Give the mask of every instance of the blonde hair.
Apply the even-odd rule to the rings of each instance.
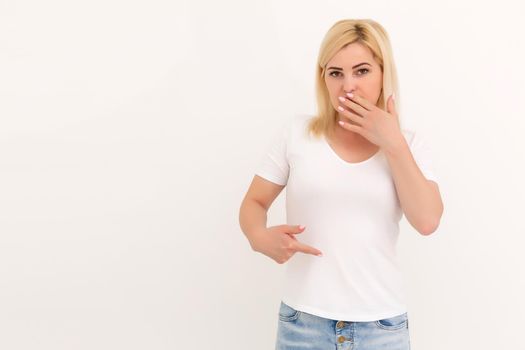
[[[316,79],[317,115],[312,118],[308,124],[308,132],[318,138],[323,135],[332,136],[337,120],[337,113],[331,104],[329,94],[324,80],[324,76],[327,63],[339,50],[354,42],[360,43],[371,49],[374,59],[380,64],[383,76],[382,87],[377,106],[386,111],[386,104],[390,94],[395,93],[396,110],[399,115],[399,94],[397,74],[389,38],[384,28],[378,23],[370,19],[347,19],[338,21],[328,30],[321,44],[317,60]]]

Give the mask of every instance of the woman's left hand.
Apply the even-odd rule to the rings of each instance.
[[[359,125],[353,125],[347,122],[341,125],[345,129],[355,132],[361,135],[371,142],[379,146],[385,150],[395,149],[404,139],[400,129],[398,115],[395,109],[394,99],[391,94],[387,102],[387,112],[381,109],[361,96],[354,93],[352,98],[349,93],[345,96],[345,101],[341,102],[346,108],[341,112],[341,105],[339,108],[341,113],[346,117]],[[352,110],[350,112],[347,108]]]

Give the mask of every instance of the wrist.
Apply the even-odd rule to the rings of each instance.
[[[406,151],[409,147],[404,136],[400,133],[389,145],[385,147],[385,153],[390,156],[397,156],[402,153]]]

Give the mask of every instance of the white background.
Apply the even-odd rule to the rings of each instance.
[[[522,343],[525,286],[523,248],[525,241],[524,198],[525,69],[524,21],[525,7],[519,0],[491,2],[443,0],[439,2],[399,1],[199,1],[9,1],[0,1],[0,349],[20,349],[273,349],[284,266],[251,249],[238,224],[238,209],[263,153],[283,122],[297,114],[315,112],[314,76],[317,54],[323,35],[335,21],[346,18],[371,18],[382,24],[389,33],[399,74],[403,124],[425,134],[431,148],[445,209],[438,231],[428,237],[420,236],[403,217],[398,250],[406,278],[412,350],[457,349],[518,349]],[[269,211],[268,225],[285,224],[284,190]]]

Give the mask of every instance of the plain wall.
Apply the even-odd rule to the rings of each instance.
[[[524,6],[521,1],[358,1],[124,1],[110,0],[85,2],[9,0],[0,2],[0,349],[193,349],[197,348],[273,350],[278,320],[277,316],[284,266],[251,249],[238,223],[239,207],[264,152],[284,122],[295,115],[315,112],[314,76],[317,54],[323,36],[335,21],[346,18],[371,18],[382,24],[389,33],[398,70],[403,124],[425,134],[432,152],[445,209],[438,231],[424,238],[403,217],[398,249],[407,287],[412,350],[465,349],[515,349],[520,346],[525,289],[524,268],[525,133]],[[284,190],[269,211],[268,226],[285,223]]]

